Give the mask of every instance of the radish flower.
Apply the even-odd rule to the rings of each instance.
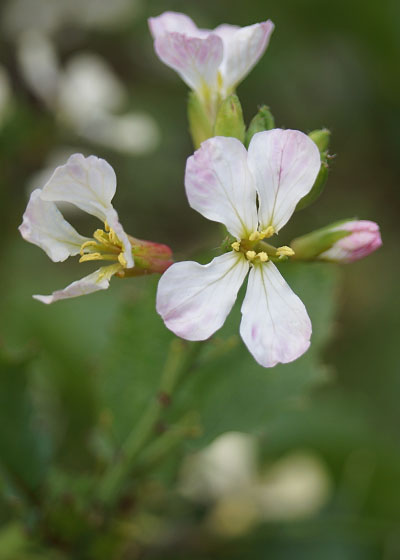
[[[110,279],[113,275],[124,276],[131,276],[147,272],[163,272],[171,262],[171,251],[167,246],[137,240],[126,234],[119,221],[118,215],[111,202],[116,190],[116,178],[114,170],[105,160],[92,156],[86,158],[79,153],[70,157],[65,165],[58,167],[45,186],[32,192],[19,229],[23,238],[43,249],[53,262],[65,261],[69,256],[80,255],[80,262],[93,261],[105,261],[110,262],[89,275],[50,295],[35,295],[34,298],[47,304],[60,300],[79,296],[108,288]],[[57,202],[67,202],[96,217],[104,223],[104,229],[97,229],[91,238],[81,236],[63,217],[56,205]],[[139,270],[132,271],[137,252],[138,258]]]
[[[159,16],[149,19],[149,26],[153,37],[156,54],[168,66],[175,70],[192,90],[196,92],[211,117],[215,117],[217,107],[219,102],[234,92],[237,86],[257,63],[267,48],[274,25],[270,20],[242,28],[232,25],[220,25],[215,30],[199,29],[189,16],[181,13],[171,12],[166,12]]]
[[[299,131],[276,129],[255,134],[250,143],[248,152],[236,138],[216,137],[208,140],[187,160],[185,186],[190,206],[208,219],[223,223],[236,239],[231,246],[232,250],[214,259],[206,266],[193,262],[182,262],[172,265],[160,279],[157,296],[157,310],[168,328],[180,337],[190,340],[206,340],[222,326],[236,299],[239,289],[249,272],[247,291],[241,310],[242,314],[240,332],[242,339],[257,362],[266,367],[295,360],[309,348],[312,325],[303,304],[290,288],[272,261],[290,257],[295,252],[289,247],[274,248],[263,241],[282,228],[292,215],[300,199],[310,191],[320,168],[320,153],[314,142]]]

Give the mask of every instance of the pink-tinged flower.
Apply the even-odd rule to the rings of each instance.
[[[157,296],[157,310],[168,328],[180,337],[190,340],[205,340],[222,326],[236,299],[239,289],[249,271],[247,291],[242,307],[241,336],[253,356],[262,366],[270,367],[279,362],[291,362],[306,351],[310,344],[311,324],[304,305],[289,287],[270,258],[290,256],[294,253],[288,246],[274,249],[263,241],[281,229],[292,215],[299,200],[310,191],[320,168],[320,155],[316,144],[300,131],[276,129],[255,134],[250,143],[248,152],[236,138],[216,137],[204,142],[187,163],[185,181],[189,205],[208,219],[223,223],[236,239],[232,244],[232,251],[215,258],[207,266],[193,262],[182,262],[172,265],[160,279]]]
[[[297,260],[319,260],[340,263],[349,263],[365,257],[379,248],[382,244],[379,226],[374,222],[366,220],[342,220],[302,236],[292,241],[291,246],[295,251]]]
[[[270,20],[242,28],[231,25],[220,25],[215,30],[199,29],[191,19],[184,14],[172,12],[166,12],[159,16],[149,19],[149,25],[154,41],[155,50],[159,58],[167,65],[176,71],[187,85],[197,93],[199,97],[211,113],[215,112],[216,104],[219,99],[223,99],[232,93],[258,61],[266,49],[274,26]]]
[[[382,245],[382,241],[378,224],[374,222],[366,220],[350,220],[342,223],[336,226],[331,228],[331,232],[342,232],[345,236],[335,242],[332,247],[318,255],[318,260],[323,260],[332,262],[349,263],[364,258],[376,250]]]
[[[127,235],[119,222],[118,215],[111,202],[116,190],[116,177],[113,169],[105,160],[92,156],[86,158],[79,153],[70,157],[65,165],[58,167],[45,186],[32,192],[19,229],[24,239],[42,248],[53,262],[65,261],[69,256],[81,255],[80,262],[91,261],[107,261],[111,264],[101,267],[91,274],[50,295],[36,295],[32,297],[47,304],[63,299],[80,296],[108,288],[110,279],[113,275],[124,276],[136,275],[136,271],[130,271],[135,266],[133,254],[138,253],[139,266],[142,274],[148,272],[142,265],[155,259],[159,268],[163,271],[171,264],[171,252],[167,246],[157,244],[157,255],[152,255],[146,244]],[[81,236],[63,217],[56,205],[57,202],[67,202],[96,217],[104,223],[104,229],[97,229],[91,238]],[[162,267],[159,259],[164,261]]]

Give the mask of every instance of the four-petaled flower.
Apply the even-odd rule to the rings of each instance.
[[[116,178],[114,170],[105,160],[92,156],[86,158],[79,153],[71,156],[66,164],[57,168],[52,176],[44,187],[33,191],[19,228],[24,239],[41,247],[54,262],[64,261],[70,256],[81,254],[80,261],[102,260],[112,262],[107,266],[103,266],[91,274],[50,295],[37,295],[33,297],[47,304],[63,299],[79,296],[108,288],[110,278],[134,266],[131,242],[119,222],[118,215],[111,202],[116,190]],[[55,204],[57,202],[67,202],[100,219],[104,224],[104,230],[99,229],[95,231],[92,239],[82,236],[65,220]]]
[[[160,279],[157,296],[157,310],[168,328],[180,337],[190,340],[205,340],[222,326],[236,299],[239,289],[250,269],[246,294],[241,309],[242,315],[240,334],[252,355],[262,366],[270,367],[279,362],[286,363],[294,360],[306,351],[310,343],[311,323],[303,303],[287,284],[272,261],[291,256],[294,252],[288,247],[274,248],[263,240],[279,232],[292,215],[300,199],[310,191],[320,169],[320,153],[314,142],[299,131],[277,129],[255,134],[247,151],[239,141],[233,138],[215,137],[205,141],[187,162],[185,180],[186,191],[190,206],[211,220],[223,223],[235,239],[231,251],[215,258],[207,266],[193,262],[182,262],[172,265]]]
[[[197,93],[211,117],[215,117],[216,109],[220,101],[230,95],[258,61],[266,49],[274,26],[270,20],[241,28],[237,26],[224,24],[219,26],[214,30],[200,29],[194,23],[191,18],[184,14],[172,12],[166,12],[159,16],[149,19],[149,27],[154,39],[155,50],[159,58],[167,65],[176,71],[190,88]]]

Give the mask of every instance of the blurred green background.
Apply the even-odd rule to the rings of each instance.
[[[0,4],[0,172],[2,235],[1,251],[0,406],[1,505],[0,560],[44,558],[163,558],[180,559],[249,558],[349,560],[400,559],[400,402],[398,234],[400,122],[400,3],[396,0],[337,0],[328,4],[314,0],[227,1],[87,0],[11,0]],[[153,309],[157,278],[114,280],[109,291],[47,307],[31,299],[32,293],[48,294],[89,272],[75,262],[54,265],[40,249],[23,241],[17,231],[31,188],[42,187],[54,168],[75,151],[104,157],[117,172],[118,188],[114,203],[127,233],[171,245],[177,258],[209,258],[220,244],[220,230],[188,207],[183,188],[184,164],[192,151],[186,117],[187,87],[155,57],[146,19],[167,10],[184,11],[203,27],[212,28],[224,22],[243,26],[270,18],[277,25],[265,55],[238,90],[247,124],[261,103],[269,104],[278,126],[303,130],[327,127],[332,131],[331,154],[335,154],[326,190],[315,204],[296,214],[284,232],[285,241],[341,218],[369,219],[380,223],[384,247],[364,261],[347,266],[285,267],[284,273],[308,307],[314,326],[313,348],[299,362],[265,371],[257,366],[235,338],[240,315],[237,308],[212,347],[165,414],[166,425],[177,426],[188,410],[195,415],[193,437],[177,443],[165,460],[134,473],[125,496],[109,519],[97,508],[96,481],[113,461],[115,453],[155,393],[171,337]],[[64,214],[84,234],[91,233],[95,222],[67,207]]]

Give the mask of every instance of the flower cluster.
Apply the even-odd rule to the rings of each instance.
[[[95,272],[48,296],[34,296],[45,304],[107,288],[112,275],[123,277],[153,272],[164,273],[158,285],[156,307],[167,327],[178,336],[188,340],[198,341],[208,339],[222,326],[236,299],[240,288],[248,275],[247,291],[241,308],[240,334],[247,347],[258,363],[265,367],[294,360],[304,353],[310,345],[311,322],[303,303],[287,284],[275,264],[288,259],[351,262],[369,254],[381,245],[379,229],[374,222],[349,220],[336,223],[296,239],[288,246],[275,246],[268,241],[283,228],[295,211],[314,200],[320,193],[327,177],[329,130],[315,131],[308,136],[300,131],[273,128],[273,118],[266,108],[254,118],[246,133],[239,100],[233,94],[237,86],[265,52],[274,26],[270,20],[243,28],[224,24],[212,31],[198,28],[188,16],[172,12],[148,20],[156,51],[162,61],[178,72],[200,104],[208,123],[202,146],[187,160],[185,178],[186,194],[191,207],[210,220],[223,224],[231,237],[227,251],[204,266],[192,261],[172,264],[171,251],[165,245],[136,239],[126,234],[111,203],[116,187],[115,173],[107,162],[94,156],[86,158],[78,153],[56,170],[46,185],[32,193],[20,230],[24,238],[42,248],[53,261],[64,261],[67,257],[80,254],[80,261],[109,261]],[[56,206],[57,202],[68,202],[100,219],[105,226],[95,231],[92,238],[83,237],[65,220]]]

